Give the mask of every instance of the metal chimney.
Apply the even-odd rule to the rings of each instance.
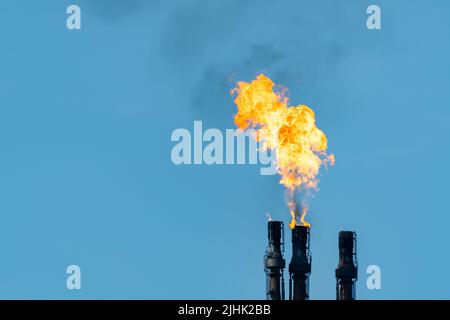
[[[284,280],[283,273],[285,266],[285,261],[283,257],[284,241],[284,224],[280,221],[268,221],[268,236],[269,244],[266,250],[266,253],[264,257],[264,263],[266,275],[266,300],[279,300],[284,299]]]
[[[336,271],[336,300],[352,300],[356,299],[356,290],[355,286],[357,278],[357,270],[356,237],[356,233],[352,231],[339,231],[339,262]]]
[[[296,226],[292,231],[292,258],[289,267],[290,278],[289,279],[289,300],[305,300],[309,299],[309,277],[311,270],[310,239],[310,232],[308,227],[304,226]]]

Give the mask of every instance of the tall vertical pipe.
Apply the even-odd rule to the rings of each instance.
[[[357,271],[356,238],[356,233],[352,231],[339,231],[339,240],[338,244],[339,250],[339,262],[336,271],[336,300],[356,300],[356,291]]]
[[[283,245],[282,241],[283,223],[280,221],[268,221],[268,237],[269,243],[264,258],[264,263],[266,275],[266,300],[279,300],[284,299],[284,280],[282,274],[285,267],[285,261],[282,254],[282,250],[281,246]]]
[[[292,230],[292,257],[289,266],[290,279],[289,280],[289,298],[295,300],[305,300],[309,299],[309,276],[311,272],[311,257],[309,249],[310,233],[309,228],[305,226],[296,226]]]

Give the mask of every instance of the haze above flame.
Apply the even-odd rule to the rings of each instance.
[[[280,182],[287,190],[287,202],[293,221],[288,225],[292,228],[296,226],[298,217],[302,224],[309,227],[309,223],[304,220],[307,212],[307,207],[303,206],[300,218],[295,197],[296,190],[317,190],[319,169],[323,165],[333,165],[335,161],[334,154],[327,154],[327,139],[325,135],[315,124],[315,112],[305,105],[289,106],[285,87],[274,92],[274,82],[262,73],[250,83],[238,82],[236,88],[231,92],[237,94],[235,101],[238,111],[234,119],[236,126],[240,129],[245,130],[251,128],[256,130],[255,139],[260,142],[263,150],[269,149],[275,152],[278,172],[281,177]]]

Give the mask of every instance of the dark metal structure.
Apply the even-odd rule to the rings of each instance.
[[[310,233],[309,227],[303,226],[296,226],[292,230],[292,256],[289,265],[289,300],[309,300],[309,279],[311,272]],[[268,237],[269,243],[264,258],[264,264],[266,275],[266,298],[269,300],[285,300],[284,270],[285,266],[284,251],[284,224],[280,221],[268,221]],[[335,271],[336,279],[336,300],[352,300],[356,299],[356,284],[358,271],[357,254],[357,240],[355,231],[341,231],[339,234],[338,246],[339,250],[339,262]]]
[[[309,299],[309,276],[311,272],[310,238],[310,232],[308,227],[304,226],[296,226],[292,231],[292,257],[289,266],[289,271],[290,275],[289,282],[289,300],[305,300]]]
[[[264,259],[264,263],[266,275],[266,296],[267,300],[284,300],[284,280],[283,273],[285,266],[285,261],[283,257],[284,245],[284,224],[280,221],[268,221],[268,236],[269,242]]]
[[[356,233],[352,231],[339,231],[339,262],[336,271],[336,300],[352,300],[356,299],[356,293],[355,286],[357,279],[357,273],[358,269],[356,247]]]

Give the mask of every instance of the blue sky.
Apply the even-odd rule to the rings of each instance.
[[[264,299],[265,281],[262,260],[266,244],[266,211],[277,219],[290,220],[277,176],[259,176],[259,166],[175,166],[170,159],[172,131],[177,128],[192,128],[194,120],[202,120],[205,128],[232,129],[235,106],[229,92],[238,80],[250,81],[261,71],[288,88],[292,104],[308,104],[316,113],[318,125],[328,136],[330,151],[336,155],[336,165],[323,175],[319,190],[311,204],[313,270],[310,283],[312,299],[335,299],[334,270],[337,264],[337,233],[341,228],[358,231],[359,278],[356,296],[361,299],[449,299],[450,272],[448,179],[450,110],[449,7],[448,1],[342,1],[193,0],[173,1],[115,0],[41,1],[0,0],[0,298],[15,298],[236,299]],[[66,7],[72,3],[82,7],[82,30],[69,32],[66,27]],[[65,268],[72,263],[82,267],[82,290],[67,291]],[[382,11],[382,30],[368,31],[365,23],[368,4],[379,4]],[[367,290],[365,269],[373,263],[382,267],[382,290]]]

